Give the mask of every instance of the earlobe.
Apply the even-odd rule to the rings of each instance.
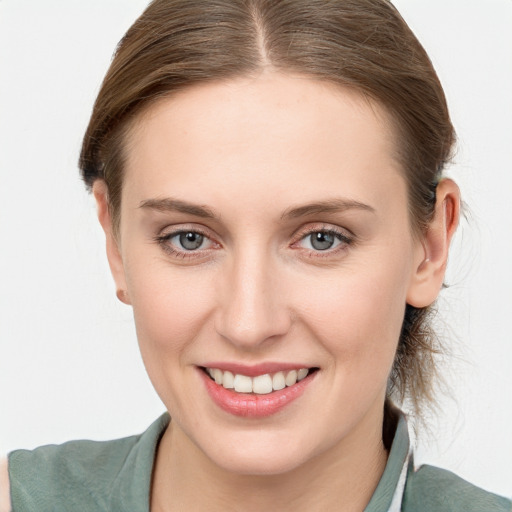
[[[407,296],[407,303],[418,308],[427,307],[435,301],[443,284],[448,258],[450,244],[459,222],[460,210],[460,190],[454,181],[450,179],[443,179],[436,188],[436,204],[433,218],[428,227],[418,251],[417,261],[414,266],[412,277]]]
[[[112,275],[116,285],[116,296],[122,302],[129,305],[131,304],[127,290],[123,261],[113,225],[109,206],[108,193],[108,189],[106,183],[102,180],[96,180],[93,185],[93,194],[95,198],[97,207],[97,215],[106,237],[106,248],[107,256]]]

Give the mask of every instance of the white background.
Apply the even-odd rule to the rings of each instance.
[[[75,438],[109,439],[140,432],[164,410],[147,378],[138,353],[130,309],[116,301],[104,254],[104,244],[93,206],[79,179],[76,163],[82,137],[94,99],[116,43],[145,5],[145,0],[0,0],[0,452]],[[452,285],[441,302],[446,339],[454,354],[443,371],[452,379],[452,398],[443,400],[439,418],[431,423],[433,436],[421,435],[417,461],[444,466],[479,485],[505,495],[512,496],[512,336],[510,332],[512,305],[512,0],[396,0],[396,4],[430,54],[445,87],[459,139],[456,163],[449,172],[459,183],[472,213],[455,241],[448,279]]]

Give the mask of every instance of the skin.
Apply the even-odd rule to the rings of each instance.
[[[386,384],[392,366],[406,303],[422,308],[434,301],[442,285],[449,244],[458,221],[459,193],[455,184],[448,179],[439,184],[435,217],[424,238],[414,236],[407,209],[407,188],[395,154],[393,132],[385,111],[356,93],[303,77],[267,72],[259,76],[193,87],[155,104],[134,124],[128,140],[119,232],[115,234],[108,211],[106,185],[99,180],[94,186],[99,218],[107,236],[107,252],[120,299],[133,307],[141,353],[153,385],[173,418],[160,444],[153,477],[152,510],[364,510],[382,474],[387,456],[381,437]],[[207,394],[198,369],[208,361],[300,363],[299,367],[320,368],[300,398],[268,418],[239,418],[219,409]],[[208,209],[215,217],[147,206],[168,198]],[[172,234],[180,230],[201,232],[206,238],[203,247],[187,252]],[[311,245],[310,232],[338,232],[334,247],[320,252]],[[345,207],[328,212],[324,202],[345,203]],[[306,213],[302,206],[323,203],[325,207]]]
[[[10,496],[9,489],[9,479],[8,470],[7,459],[0,459],[0,512],[10,512],[11,508]]]

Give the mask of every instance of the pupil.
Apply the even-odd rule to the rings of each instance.
[[[186,233],[182,233],[180,236],[180,245],[187,250],[194,250],[198,248],[202,245],[204,237],[197,233],[191,232]]]
[[[311,235],[311,244],[314,249],[319,250],[326,250],[332,247],[334,243],[334,237],[332,234],[320,232],[318,232]]]

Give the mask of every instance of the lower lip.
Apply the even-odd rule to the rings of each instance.
[[[263,395],[238,393],[215,383],[203,370],[199,370],[204,383],[209,394],[215,404],[225,411],[233,415],[242,417],[261,418],[270,416],[276,413],[301,396],[307,387],[313,380],[317,372],[310,374],[306,377],[292,386]]]

